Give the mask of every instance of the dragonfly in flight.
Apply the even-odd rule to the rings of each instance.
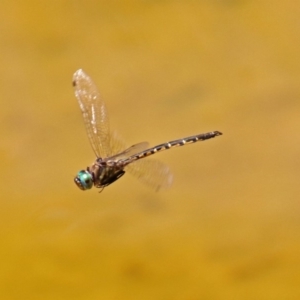
[[[148,142],[142,142],[125,149],[124,144],[118,137],[110,132],[108,116],[106,106],[100,95],[96,86],[91,78],[80,68],[73,74],[73,84],[75,91],[75,95],[78,101],[83,117],[89,141],[96,156],[95,162],[84,170],[79,171],[74,179],[74,181],[81,190],[91,189],[93,185],[97,188],[103,189],[124,175],[126,170],[131,173],[143,182],[156,190],[169,187],[172,183],[173,177],[168,167],[159,161],[148,159],[142,159],[159,152],[176,147],[210,139],[223,134],[217,130],[167,142],[150,148]]]

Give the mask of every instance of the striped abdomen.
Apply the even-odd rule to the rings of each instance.
[[[213,138],[217,136],[222,135],[222,133],[218,131],[212,131],[214,132],[210,132],[202,134],[192,136],[176,140],[161,144],[149,149],[145,150],[130,157],[123,161],[124,165],[126,165],[134,161],[154,154],[161,151],[170,149],[174,147],[184,146],[185,145],[195,143],[199,141],[202,141]]]

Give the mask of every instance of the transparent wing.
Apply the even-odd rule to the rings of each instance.
[[[79,69],[74,73],[73,78],[73,84],[75,91],[75,95],[78,101],[83,117],[88,137],[94,152],[97,157],[106,157],[111,155],[110,139],[109,128],[109,122],[106,107],[104,102],[101,98],[96,86],[90,77],[81,69]]]
[[[116,131],[112,131],[110,137],[110,142],[111,156],[115,156],[115,155],[124,151],[127,147],[126,143],[125,142],[119,135]]]
[[[110,143],[111,155],[108,159],[115,158],[120,158],[118,159],[130,157],[132,155],[140,152],[148,148],[150,143],[146,142],[142,142],[134,145],[128,148],[125,142],[116,131],[113,131],[110,136]]]
[[[164,188],[169,188],[172,184],[173,180],[173,176],[168,166],[164,164],[159,161],[148,159],[141,159],[129,164],[124,169],[129,172],[140,180],[140,181],[149,186],[157,191]]]
[[[149,143],[147,142],[142,142],[137,144],[136,144],[117,154],[110,157],[109,156],[109,160],[115,160],[126,159],[131,156],[140,152],[141,152],[146,149],[149,148]],[[120,141],[115,138],[113,139],[117,141],[113,144],[115,145]],[[121,141],[120,143],[122,143]]]

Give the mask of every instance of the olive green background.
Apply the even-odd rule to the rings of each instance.
[[[14,1],[2,0],[0,6],[0,165],[1,169],[0,208],[0,299],[160,299],[164,300],[245,299],[300,299],[300,132],[300,2],[276,0],[130,1],[63,0],[59,1]],[[95,158],[88,142],[81,114],[71,86],[72,74],[81,67],[96,81],[108,107],[111,125],[130,145],[147,140],[153,145],[190,135],[215,130],[223,131],[224,136],[158,154],[154,157],[169,165],[174,175],[174,183],[171,189],[156,193],[128,174],[99,194],[96,188],[82,193],[72,181],[77,171],[92,163]]]

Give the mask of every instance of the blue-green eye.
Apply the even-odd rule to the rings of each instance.
[[[78,187],[82,190],[84,190],[91,189],[93,185],[93,178],[91,174],[88,171],[84,170],[80,170],[77,175],[74,179],[74,181]]]

